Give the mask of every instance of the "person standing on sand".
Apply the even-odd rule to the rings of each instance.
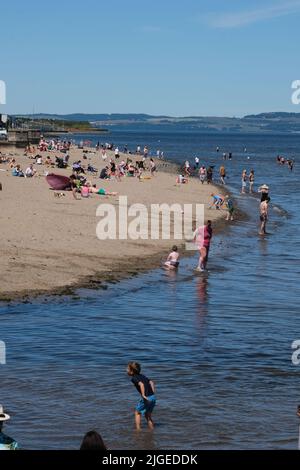
[[[102,160],[104,161],[108,160],[107,159],[106,149],[104,148],[102,148],[101,152]]]
[[[132,377],[131,381],[134,385],[141,396],[141,398],[138,403],[135,409],[135,419],[136,429],[139,430],[141,429],[141,416],[144,416],[150,429],[153,430],[154,424],[152,418],[152,413],[156,403],[155,390],[154,382],[150,380],[145,376],[141,374],[141,365],[137,362],[129,362],[127,368],[127,372],[128,376]]]
[[[212,238],[213,232],[211,222],[212,221],[208,220],[206,225],[199,227],[194,233],[194,241],[198,247],[199,251],[199,261],[197,266],[196,271],[203,272],[205,271],[208,259],[208,256],[210,247],[210,243]]]
[[[207,184],[211,184],[212,183],[213,175],[213,168],[210,166],[209,166],[206,171],[206,174]]]
[[[202,165],[199,170],[199,178],[202,184],[203,184],[206,178],[206,169],[204,165]]]
[[[195,159],[195,169],[198,169],[200,160],[199,161],[199,157],[196,156]]]
[[[186,160],[184,164],[184,171],[186,175],[190,176],[191,174],[190,168],[190,164],[188,160]]]
[[[260,204],[260,217],[261,225],[259,235],[265,235],[266,233],[266,226],[268,218],[268,205],[270,200],[269,196],[267,199],[263,200]]]
[[[156,165],[153,159],[151,157],[150,160],[150,170],[151,176],[155,176],[155,172],[157,171]]]

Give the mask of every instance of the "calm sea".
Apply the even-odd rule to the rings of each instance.
[[[225,162],[228,175],[228,185],[240,207],[249,213],[248,221],[235,221],[227,231],[213,240],[207,275],[195,275],[193,271],[198,257],[183,259],[178,274],[170,275],[160,269],[107,287],[100,291],[79,290],[73,297],[40,299],[33,302],[0,306],[0,339],[7,344],[7,365],[0,365],[1,376],[0,401],[12,414],[12,420],[6,427],[6,432],[16,438],[24,449],[77,449],[86,430],[98,429],[110,449],[293,449],[297,448],[298,420],[295,413],[300,397],[299,388],[300,366],[293,365],[291,343],[300,337],[299,285],[300,261],[299,169],[300,136],[208,135],[193,133],[141,133],[116,131],[104,137],[122,147],[125,143],[131,150],[137,145],[147,144],[155,154],[157,149],[163,150],[166,157],[180,162],[198,155],[201,162],[221,166],[223,151],[232,152],[234,159]],[[133,409],[138,398],[136,391],[125,374],[126,364],[130,360],[139,360],[143,366],[143,372],[156,381],[158,403],[153,416],[157,425],[153,434],[145,429],[138,435],[133,429]],[[258,237],[258,198],[240,194],[240,174],[244,168],[255,170],[256,184],[268,183],[272,202],[268,237]],[[295,157],[296,163],[293,174],[284,166],[278,166],[275,160],[278,153]]]

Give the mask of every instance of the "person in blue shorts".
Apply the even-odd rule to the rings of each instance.
[[[139,430],[141,429],[141,416],[144,416],[150,429],[154,429],[154,424],[152,418],[152,413],[156,403],[155,390],[154,382],[150,380],[145,376],[141,374],[141,367],[139,363],[135,362],[129,362],[127,368],[127,374],[131,377],[131,381],[135,386],[141,397],[135,409],[135,419],[136,429]]]

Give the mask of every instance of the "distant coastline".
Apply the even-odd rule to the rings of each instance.
[[[109,129],[99,129],[93,128],[88,130],[84,130],[72,129],[57,131],[49,131],[43,132],[44,137],[59,136],[69,134],[96,135],[98,134],[109,133]]]
[[[34,121],[45,120],[80,122],[82,127],[86,124],[93,130],[101,128],[119,130],[137,130],[154,131],[158,130],[171,131],[196,131],[200,133],[232,133],[237,134],[241,133],[256,134],[296,134],[300,133],[300,113],[272,112],[253,115],[248,115],[239,118],[235,117],[225,117],[193,116],[175,117],[163,115],[156,116],[145,114],[90,114],[78,113],[65,115],[51,114],[19,115],[13,117],[25,118],[29,118]]]

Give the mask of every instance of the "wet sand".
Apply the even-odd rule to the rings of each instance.
[[[0,281],[0,300],[24,299],[38,295],[72,293],[76,287],[101,287],[108,281],[115,281],[159,266],[163,257],[167,255],[174,241],[170,240],[99,240],[96,235],[96,226],[100,219],[96,214],[97,207],[105,202],[118,206],[118,196],[112,197],[94,195],[86,199],[75,200],[70,191],[64,191],[65,197],[56,198],[45,179],[45,171],[70,176],[72,169],[49,168],[44,165],[34,165],[38,173],[37,177],[29,178],[12,177],[8,164],[0,163],[0,181],[2,188],[0,195],[1,211],[0,215],[2,239],[0,250],[1,262]],[[210,218],[214,223],[214,227],[220,230],[225,224],[225,211],[206,210],[211,202],[210,192],[220,192],[219,188],[208,184],[201,185],[197,179],[191,179],[187,185],[176,185],[176,166],[169,163],[157,161],[158,173],[151,179],[146,179],[140,182],[137,178],[123,178],[121,182],[98,179],[99,171],[96,176],[87,175],[92,183],[111,191],[117,191],[120,195],[128,197],[128,204],[141,203],[150,209],[150,204],[197,203],[205,203],[205,219]],[[70,163],[80,159],[85,166],[89,162],[99,170],[104,166],[100,153],[87,153],[88,160],[83,160],[83,151],[73,147],[70,152]],[[22,150],[7,149],[7,153],[14,153],[17,161],[24,171],[33,160],[24,156]],[[43,160],[49,154],[53,161],[57,152],[42,152]],[[195,265],[197,260],[197,252],[187,252],[195,256]],[[113,157],[113,152],[107,152],[108,158]],[[128,156],[120,154],[120,161]],[[136,157],[130,156],[135,162]]]

